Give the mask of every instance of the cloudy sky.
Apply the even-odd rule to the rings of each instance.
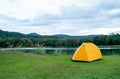
[[[23,33],[28,34],[26,33],[34,32],[38,33],[42,35],[64,34],[73,35],[80,35],[99,34],[103,34],[120,33],[120,0],[0,0],[0,28],[1,30],[10,31],[14,31]]]

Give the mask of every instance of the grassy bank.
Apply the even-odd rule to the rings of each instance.
[[[4,51],[0,51],[0,79],[119,79],[120,77],[120,55],[117,55],[103,56],[103,60],[91,62],[92,63],[78,62],[72,62],[71,59],[72,55],[39,55],[30,53],[16,52]]]

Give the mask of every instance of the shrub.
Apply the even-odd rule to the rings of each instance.
[[[36,51],[35,49],[35,54],[45,55],[44,54],[46,53],[44,49],[42,48],[44,48],[42,44],[40,47],[39,45],[39,47]]]
[[[35,50],[35,54],[45,55],[43,54],[45,54],[45,50],[43,49],[37,48],[39,49]]]
[[[53,54],[55,56],[61,55],[62,51],[58,50],[55,50]]]

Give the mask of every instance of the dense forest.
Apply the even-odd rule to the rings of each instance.
[[[14,32],[9,32],[0,30],[0,47],[2,48],[9,47],[13,48],[11,47],[41,47],[39,46],[46,47],[76,47],[80,46],[83,42],[92,42],[98,45],[120,45],[120,34],[103,35],[89,36],[76,36],[78,37],[72,36],[68,36],[70,37],[63,35],[65,36],[56,36],[58,35],[52,36],[45,36],[39,35],[35,33],[25,34]]]

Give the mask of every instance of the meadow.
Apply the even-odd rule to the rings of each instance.
[[[41,53],[43,54],[26,53],[19,51],[0,51],[0,79],[120,79],[120,56],[119,54],[113,55],[104,55],[102,60],[100,60],[92,62],[75,62],[71,61],[71,59],[72,55],[62,54],[56,54],[58,53],[51,54],[47,54]]]

